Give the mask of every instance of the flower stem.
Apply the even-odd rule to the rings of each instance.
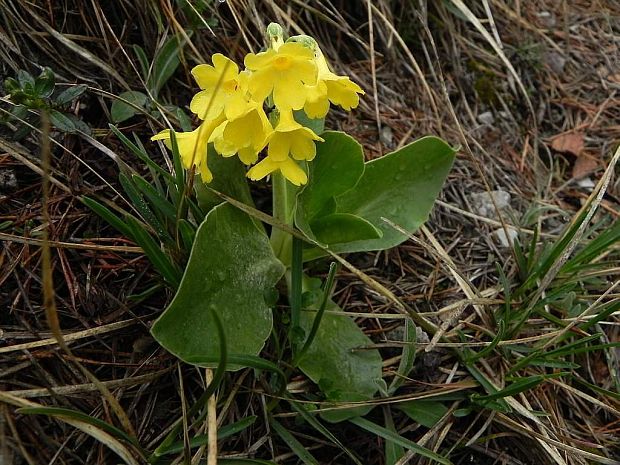
[[[293,226],[294,215],[295,197],[296,191],[294,186],[288,182],[284,176],[279,173],[274,173],[272,177],[273,201],[273,217],[279,222],[287,226]],[[271,235],[271,244],[277,258],[289,269],[292,262],[292,237],[286,232],[274,225]]]

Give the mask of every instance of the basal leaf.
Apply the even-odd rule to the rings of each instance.
[[[298,197],[297,217],[301,217],[309,222],[319,214],[332,213],[330,206],[334,207],[333,198],[342,194],[354,187],[364,172],[364,159],[361,145],[354,139],[343,132],[327,131],[321,135],[326,141],[317,143],[317,151],[315,159],[309,165],[310,171],[308,184]]]
[[[382,361],[378,350],[355,350],[373,343],[350,317],[344,315],[338,315],[330,312],[342,310],[331,300],[326,307],[329,312],[324,314],[313,342],[306,351],[298,366],[308,377],[318,384],[328,401],[341,403],[363,401],[373,398],[382,383]],[[358,407],[326,411],[321,415],[328,421],[335,422],[367,414],[373,407]],[[306,334],[310,333],[316,312],[301,312],[300,324]]]
[[[332,248],[336,252],[353,252],[388,249],[402,243],[408,237],[384,222],[381,218],[386,218],[411,233],[425,222],[453,163],[455,150],[438,137],[424,137],[396,151],[366,163],[364,173],[356,186],[336,198],[337,212],[354,214],[368,220],[384,233],[380,238],[352,242],[347,244],[340,244]]]
[[[420,424],[429,428],[433,427],[448,411],[448,409],[442,402],[425,400],[414,400],[400,403],[395,406],[402,411],[413,420]]]
[[[320,217],[313,221],[310,226],[317,241],[328,245],[351,242],[362,240],[379,238],[384,234],[371,223],[361,217],[346,213],[334,213],[332,214]]]
[[[135,107],[143,108],[147,105],[148,97],[144,93],[137,91],[127,91],[129,92],[124,92],[119,95],[119,99],[114,100],[111,107],[111,120],[115,123],[119,123],[129,119],[135,115],[139,110]]]
[[[265,296],[275,285],[284,274],[284,267],[274,256],[267,237],[256,225],[248,215],[229,204],[221,204],[211,210],[197,231],[193,248],[180,286],[171,304],[154,324],[151,332],[163,347],[188,363],[201,358],[216,360],[219,354],[219,340],[210,309],[217,314],[223,325],[228,353],[242,355],[257,355],[261,349],[272,328],[272,316],[270,307],[265,301]],[[213,366],[212,363],[199,363],[204,366]]]
[[[186,40],[174,36],[169,38],[159,50],[155,56],[151,72],[147,80],[147,86],[156,98],[163,86],[174,73],[180,64],[180,60],[179,56],[181,51],[186,44]],[[191,31],[188,35],[191,36]]]

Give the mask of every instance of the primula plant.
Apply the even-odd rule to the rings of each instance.
[[[190,133],[166,129],[153,137],[178,154],[186,171],[197,174],[194,184],[201,209],[207,214],[198,228],[187,266],[173,301],[152,327],[152,334],[167,349],[185,362],[207,367],[224,366],[230,371],[246,366],[262,367],[287,376],[297,367],[319,386],[328,402],[366,401],[376,395],[394,392],[397,382],[388,387],[382,378],[382,361],[377,350],[355,350],[373,344],[354,321],[330,299],[335,269],[333,265],[325,283],[304,273],[304,264],[336,254],[385,250],[402,243],[425,221],[451,167],[455,150],[437,137],[425,137],[373,161],[365,162],[361,145],[342,131],[323,131],[324,119],[332,105],[349,111],[357,107],[364,91],[348,77],[334,73],[315,40],[307,36],[285,38],[281,26],[272,23],[267,29],[268,49],[246,55],[243,69],[222,54],[213,55],[211,64],[200,64],[191,71],[200,89],[189,105],[200,124]],[[271,179],[273,211],[270,216],[255,209],[248,182]],[[368,407],[325,411],[327,420],[336,421],[364,414]],[[269,353],[257,358],[270,336],[273,340]],[[284,385],[274,377],[274,389]]]

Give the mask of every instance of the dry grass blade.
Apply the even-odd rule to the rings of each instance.
[[[42,248],[42,263],[44,308],[49,326],[61,349],[66,352],[83,374],[91,380],[97,387],[108,402],[126,431],[132,436],[136,435],[130,420],[118,401],[105,385],[101,382],[74,357],[63,336],[56,306],[51,259],[51,249],[48,243],[48,231],[52,223],[48,208],[48,200],[50,195],[48,174],[51,161],[50,138],[50,123],[46,112],[42,112],[41,119],[42,123],[41,152],[43,175],[43,198],[42,205],[44,222],[47,226],[43,229]],[[94,430],[88,433],[94,435]]]

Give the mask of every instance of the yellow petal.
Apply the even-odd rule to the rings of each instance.
[[[297,110],[302,109],[306,100],[306,89],[301,81],[289,78],[287,79],[280,79],[274,84],[273,93],[273,100],[276,107],[281,110]]]
[[[252,53],[247,54],[244,60],[245,67],[251,70],[256,70],[270,66],[272,62],[275,58],[277,56],[277,52],[269,48],[267,51],[256,54]]]
[[[193,68],[191,72],[195,79],[201,89],[215,89],[220,82],[236,79],[238,74],[239,74],[238,67],[233,61],[221,54],[215,53],[212,58],[213,66],[206,64],[199,65]]]
[[[327,88],[329,100],[335,104],[339,105],[346,110],[357,107],[359,103],[359,95],[364,93],[362,89],[348,78],[344,77],[340,77],[343,79],[333,80],[327,80],[325,81]]]
[[[238,153],[239,158],[245,165],[250,165],[256,162],[258,158],[258,152],[252,147],[246,147],[240,149]]]
[[[190,104],[190,110],[203,120],[212,119],[221,113],[223,109],[227,98],[225,93],[221,92],[214,92],[210,90],[203,90],[194,95]]]
[[[222,54],[217,53],[212,56],[212,61],[214,65],[215,69],[221,77],[222,82],[238,78],[239,70],[237,64],[227,57]]]
[[[191,72],[198,85],[202,89],[210,89],[214,87],[218,80],[218,75],[215,69],[211,65],[205,64],[201,64],[193,68]]]
[[[290,132],[295,131],[303,127],[294,118],[293,112],[290,110],[285,111],[281,111],[279,115],[279,120],[275,130],[278,132]]]
[[[304,111],[309,118],[313,119],[317,119],[324,118],[327,114],[329,110],[330,104],[326,94],[313,101],[307,100],[304,106]]]
[[[204,162],[198,168],[201,178],[204,183],[209,183],[213,180],[213,176],[207,165],[206,158]]]
[[[290,139],[287,135],[276,132],[272,137],[269,142],[268,149],[268,157],[273,160],[279,162],[283,161],[289,158],[288,156],[290,149]]]
[[[248,79],[248,90],[253,100],[257,102],[263,102],[271,93],[273,89],[275,77],[274,78],[274,73],[270,68],[266,68],[253,72]]]
[[[226,121],[218,126],[212,133],[209,139],[209,142],[213,142],[215,150],[221,155],[225,157],[229,157],[234,155],[237,151],[236,147],[225,139],[224,134],[225,128],[227,127],[228,121]]]
[[[242,92],[234,92],[227,100],[225,106],[226,117],[230,120],[234,120],[243,116],[254,109],[256,108],[256,104],[247,100],[244,96]]]
[[[312,139],[304,137],[294,137],[292,139],[290,149],[292,157],[297,160],[311,160],[315,157],[316,153],[316,147],[314,142]]]
[[[260,162],[254,166],[248,171],[247,176],[254,181],[259,180],[265,177],[279,168],[278,163],[273,161],[270,157],[266,157]]]
[[[279,168],[285,178],[289,180],[293,185],[299,186],[307,183],[307,176],[305,172],[296,162],[289,158],[286,161],[279,163]]]
[[[311,61],[314,57],[314,52],[308,48],[298,42],[288,42],[279,47],[277,54],[286,55],[293,57],[306,59]]]

